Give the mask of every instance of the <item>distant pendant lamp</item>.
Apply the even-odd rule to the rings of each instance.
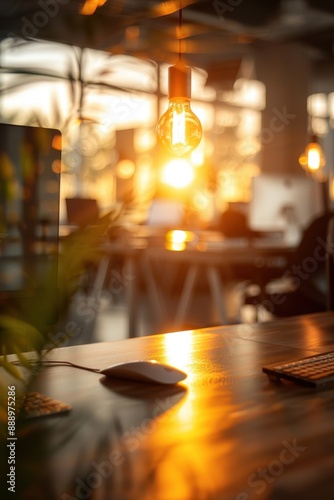
[[[179,9],[179,57],[176,65],[168,67],[168,98],[169,102],[167,111],[160,118],[157,125],[157,136],[160,142],[169,152],[178,156],[182,156],[192,151],[199,145],[202,135],[202,127],[198,118],[193,112],[190,107],[191,93],[191,68],[185,64],[181,57],[181,38],[182,16],[182,9]]]
[[[315,180],[321,183],[322,188],[323,208],[325,213],[329,213],[329,205],[328,182],[327,176],[324,171],[324,167],[326,163],[326,159],[322,149],[319,143],[318,138],[315,134],[313,134],[308,145],[306,147],[304,152],[299,158],[299,162],[302,167],[307,173],[312,175]]]
[[[326,163],[326,159],[322,149],[319,143],[317,136],[313,134],[311,137],[310,143],[306,146],[305,151],[300,155],[299,160],[300,165],[309,173],[313,174],[317,176],[320,171],[322,170]]]

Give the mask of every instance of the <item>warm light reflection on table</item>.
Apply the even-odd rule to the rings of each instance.
[[[189,330],[187,331],[174,332],[167,335],[163,338],[163,350],[166,357],[166,361],[170,364],[175,366],[183,370],[188,372],[188,376],[187,381],[191,380],[192,373],[188,371],[189,368],[194,360],[192,359],[193,335],[193,330]]]
[[[191,242],[195,239],[195,235],[192,231],[176,230],[171,230],[166,233],[165,240],[165,248],[172,251],[182,251],[186,249],[187,243]]]
[[[303,317],[302,315],[301,320],[303,324],[305,335],[305,341],[308,349],[312,349],[320,343],[321,345],[323,338],[323,332],[317,325],[312,322],[308,316]]]
[[[205,383],[197,370],[191,371],[192,361],[190,356],[190,371],[188,371],[189,378],[184,381],[188,388],[188,397],[183,399],[168,413],[162,416],[157,431],[152,437],[150,445],[155,451],[153,462],[158,464],[155,481],[154,500],[166,500],[165,493],[168,489],[170,498],[174,500],[206,498],[207,490],[219,488],[223,490],[229,486],[231,472],[229,468],[230,455],[233,451],[233,445],[228,437],[231,415],[235,409],[227,390],[223,397],[220,393],[217,411],[208,415],[208,407],[194,395],[201,393],[203,397],[211,390],[210,381]],[[219,429],[219,444],[213,452],[206,447],[205,443],[210,442],[215,443],[215,434],[212,429]],[[174,420],[173,426],[170,425],[170,417]],[[171,341],[169,348],[177,344]],[[215,398],[208,404],[216,404]],[[170,484],[173,484],[173,490],[170,489]]]

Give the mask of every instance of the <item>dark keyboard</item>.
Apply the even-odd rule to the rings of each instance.
[[[324,387],[334,386],[334,351],[296,359],[281,363],[274,364],[263,367],[263,372],[267,374],[270,379],[286,379],[301,384],[317,388]]]
[[[68,413],[72,409],[71,405],[62,402],[41,394],[37,392],[30,392],[26,393],[18,403],[18,413],[20,419],[28,419],[38,417],[54,415],[64,413]]]

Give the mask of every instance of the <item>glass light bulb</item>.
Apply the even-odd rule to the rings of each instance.
[[[306,148],[304,153],[299,157],[299,162],[304,169],[315,172],[325,166],[326,160],[321,147],[317,142],[311,142]]]
[[[190,108],[190,100],[185,98],[174,98],[169,100],[169,105],[167,110],[161,117],[157,125],[157,135],[160,142],[169,152],[178,156],[184,155],[195,149],[200,143],[202,135],[202,127],[200,121]]]
[[[325,163],[323,154],[319,144],[314,143],[309,146],[307,153],[308,161],[308,165],[310,170],[317,170],[322,167]]]

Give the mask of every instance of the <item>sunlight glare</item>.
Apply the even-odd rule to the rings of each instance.
[[[172,160],[164,166],[161,179],[163,183],[171,186],[175,188],[183,188],[189,186],[192,182],[194,178],[194,173],[192,165],[187,161],[183,159],[176,159]]]

